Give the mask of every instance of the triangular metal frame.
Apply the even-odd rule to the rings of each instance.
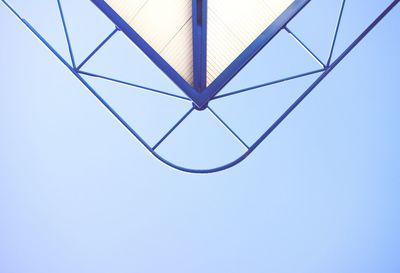
[[[297,13],[301,11],[310,0],[296,0],[269,26],[220,74],[209,86],[206,86],[206,77],[207,73],[206,68],[207,64],[207,0],[192,0],[192,12],[193,50],[193,64],[194,86],[190,85],[177,71],[154,50],[128,23],[123,20],[105,0],[91,0],[129,39],[146,54],[148,58],[164,72],[193,102],[196,109],[201,110],[206,109],[208,102],[214,98],[236,74],[262,50],[275,36],[280,31],[286,26]]]
[[[329,57],[326,62],[322,62],[290,29],[285,26],[284,30],[290,34],[309,54],[321,64],[321,69],[311,71],[266,83],[227,93],[214,97],[213,100],[220,99],[260,88],[266,86],[284,82],[314,74],[319,74],[318,78],[300,95],[297,99],[256,141],[250,145],[244,142],[240,137],[214,110],[207,106],[206,109],[211,112],[232,135],[237,140],[246,148],[245,152],[235,160],[222,166],[209,169],[195,169],[179,166],[167,160],[157,153],[157,149],[171,134],[180,124],[186,120],[195,109],[193,105],[189,110],[155,145],[151,145],[137,132],[132,127],[83,77],[85,75],[91,77],[96,77],[145,90],[148,92],[154,92],[161,95],[164,95],[191,102],[189,98],[173,94],[160,90],[123,81],[105,76],[83,71],[82,68],[86,62],[92,58],[101,47],[117,33],[118,29],[115,30],[106,37],[80,65],[76,65],[72,47],[61,4],[61,0],[55,0],[58,4],[70,57],[70,61],[67,60],[25,19],[5,0],[0,1],[35,35],[70,71],[112,114],[147,150],[162,162],[171,167],[178,170],[191,173],[210,173],[225,170],[234,166],[241,162],[251,154],[289,115],[349,54],[389,13],[399,4],[400,0],[393,0],[366,29],[334,60],[333,56],[345,6],[346,0],[342,0],[341,7],[331,45]]]

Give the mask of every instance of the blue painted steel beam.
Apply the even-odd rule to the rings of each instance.
[[[207,0],[192,0],[192,18],[193,30],[192,28],[193,36],[193,63],[194,85],[195,89],[200,92],[206,88],[207,66]]]
[[[155,151],[177,128],[180,124],[186,120],[193,111],[194,109],[194,107],[193,107],[179,120],[178,121],[158,142],[152,147],[152,151],[153,149]]]
[[[334,62],[327,67],[324,71],[311,85],[274,123],[244,154],[233,161],[229,163],[219,167],[208,169],[195,169],[182,167],[170,162],[162,157],[125,121],[95,90],[78,72],[78,71],[61,56],[35,28],[30,25],[31,24],[19,15],[6,0],[0,0],[27,28],[28,28],[75,76],[99,101],[102,105],[106,107],[123,126],[153,155],[162,162],[171,167],[178,170],[191,173],[211,173],[224,170],[234,166],[241,162],[255,150],[286,118],[321,82],[327,76],[334,70],[336,66],[340,64],[348,55],[396,6],[400,1],[400,0],[394,0],[346,49]]]
[[[252,44],[248,47],[225,69],[205,90],[203,90],[199,99],[195,102],[201,108],[207,105],[208,102],[213,98],[250,62],[272,39],[295,17],[311,0],[295,0],[272,24],[267,27],[262,34],[258,36]]]
[[[327,66],[320,59],[305,43],[296,35],[286,26],[284,28],[289,35],[308,53],[322,68],[325,68]]]
[[[152,92],[176,98],[183,100],[189,101],[191,100],[186,97],[185,97],[173,94],[160,90],[129,82],[105,76],[85,71],[80,71],[76,70],[79,74],[101,79],[125,85]]]
[[[341,8],[339,14],[335,29],[335,31],[334,35],[330,49],[327,65],[330,65],[332,60],[333,55],[335,46],[336,44],[337,38],[341,24],[343,15],[346,2],[346,0],[342,0]]]
[[[168,76],[196,105],[198,100],[200,96],[199,92],[182,77],[179,73],[156,52],[147,42],[122,18],[103,0],[90,0],[125,34],[137,47],[138,47],[144,52],[146,56]]]
[[[288,77],[261,84],[249,87],[234,91],[219,95],[215,96],[212,100],[214,100],[219,99],[246,92],[251,91],[265,87],[285,82],[301,78],[319,73],[325,71],[325,68],[321,69],[311,71],[304,73],[299,74]]]
[[[234,136],[247,150],[250,149],[250,148],[242,138],[226,123],[212,108],[208,106],[207,108],[218,121]]]
[[[119,30],[120,29],[116,28],[98,45],[84,60],[81,64],[76,67],[77,70],[80,70],[95,54],[111,39]]]
[[[197,110],[203,110],[207,108],[207,104],[234,77],[249,62],[287,25],[298,12],[307,4],[312,0],[296,0],[288,7],[286,11],[277,18],[258,38],[247,48],[208,86],[206,86],[206,55],[207,51],[206,47],[207,31],[207,0],[192,0],[193,26],[194,71],[194,86],[191,85],[176,71],[126,22],[103,0],[91,0],[118,28],[126,34],[129,39],[133,42],[190,98]]]
[[[57,3],[60,15],[62,22],[64,32],[67,43],[72,65],[75,69],[76,66],[74,54],[73,52],[71,43],[68,30],[66,23],[62,6],[60,0],[57,0]]]

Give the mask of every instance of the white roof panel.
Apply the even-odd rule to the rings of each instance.
[[[296,0],[207,0],[207,37],[206,44],[207,50],[206,63],[206,82],[208,86],[285,11]],[[127,23],[166,61],[190,84],[194,84],[193,51],[192,0],[104,0],[108,5]]]
[[[193,85],[193,55],[192,32],[192,0],[106,0],[106,3],[116,12],[162,57],[189,83]]]
[[[293,0],[248,0],[244,1],[240,0],[208,0],[207,45],[207,85],[213,81],[271,24],[295,1]]]

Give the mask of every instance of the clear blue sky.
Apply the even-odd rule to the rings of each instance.
[[[241,164],[224,172],[208,175],[192,175],[176,171],[164,165],[151,156],[35,37],[0,4],[0,219],[0,273],[7,273],[242,273],[400,273],[400,128],[399,115],[400,7],[396,8],[253,154]],[[174,162],[191,167],[212,167],[236,158],[243,149],[208,112],[196,112],[160,148],[160,152]],[[213,102],[211,106],[249,143],[255,140],[273,121],[308,85],[316,76]],[[155,142],[191,107],[188,103],[97,80],[90,81],[151,144]],[[179,90],[131,45],[119,32],[84,69],[163,89],[178,94]],[[319,66],[285,33],[281,33],[223,92],[314,69]],[[314,1],[290,24],[290,28],[309,45],[321,59],[326,60],[341,0]],[[113,27],[89,1],[73,0],[64,3],[76,57],[80,62],[105,37],[112,31]],[[10,0],[11,4],[47,37],[64,56],[68,54],[61,28],[55,0],[26,1]],[[345,13],[335,56],[349,44],[390,1],[350,0]]]

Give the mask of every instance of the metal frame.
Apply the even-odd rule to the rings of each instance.
[[[194,87],[185,81],[175,69],[166,62],[156,51],[107,4],[105,0],[91,0],[115,25],[127,35],[130,40],[134,43],[188,96],[193,102],[196,109],[201,110],[206,109],[208,102],[249,62],[274,38],[281,29],[287,25],[291,20],[310,0],[295,0],[271,25],[266,28],[264,32],[221,73],[209,86],[206,85],[207,47],[207,0],[192,0],[193,44]]]
[[[204,108],[210,100],[216,96],[244,67],[267,45],[289,22],[312,0],[295,0],[274,22],[265,29],[253,43],[249,46],[226,68],[206,89],[201,92],[201,96],[199,101],[196,101],[196,104]]]
[[[194,87],[199,93],[206,88],[207,80],[207,0],[192,0],[192,21],[193,25],[192,29],[193,33],[193,65],[194,83]]]
[[[342,0],[342,4],[338,18],[335,31],[329,53],[329,57],[326,63],[319,60],[315,54],[291,31],[284,25],[282,29],[289,33],[310,55],[320,63],[321,69],[315,70],[285,78],[239,90],[213,97],[213,100],[218,99],[261,88],[262,87],[284,82],[314,74],[321,74],[277,120],[251,145],[244,142],[240,137],[214,110],[207,106],[206,109],[212,113],[216,118],[246,150],[242,155],[235,160],[222,166],[209,169],[193,169],[179,166],[165,159],[157,153],[156,149],[164,142],[179,125],[187,119],[196,107],[192,106],[188,112],[153,146],[147,143],[124,119],[108,102],[99,95],[96,91],[82,76],[95,77],[142,89],[148,92],[154,92],[158,94],[174,97],[174,98],[191,102],[192,98],[171,94],[167,92],[112,78],[83,71],[82,68],[87,61],[109,40],[118,32],[118,28],[106,37],[80,65],[76,65],[72,46],[69,37],[68,30],[60,0],[55,0],[57,1],[69,51],[70,62],[60,55],[43,36],[26,20],[5,0],[0,1],[34,34],[71,72],[113,115],[144,147],[153,155],[162,162],[171,167],[178,170],[191,173],[211,173],[225,170],[236,165],[241,162],[251,154],[285,119],[336,67],[396,6],[400,0],[394,0],[386,8],[335,60],[332,60],[345,6],[346,0]]]
[[[90,0],[116,25],[116,27],[119,29],[139,48],[143,51],[152,62],[156,65],[188,96],[193,100],[196,100],[198,96],[198,92],[168,63],[133,29],[103,0]]]

